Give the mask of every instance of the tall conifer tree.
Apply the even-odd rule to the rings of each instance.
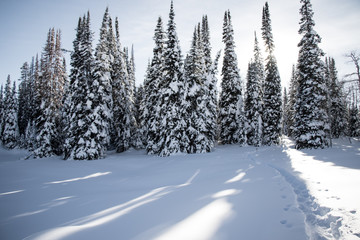
[[[238,143],[242,144],[245,142],[244,119],[242,89],[242,85],[238,67],[237,64],[237,56],[235,52],[235,45],[233,37],[234,33],[231,21],[230,11],[226,11],[224,16],[223,31],[223,41],[225,45],[222,73],[221,92],[219,102],[219,114],[218,118],[219,126],[219,139],[222,144],[229,144]]]
[[[299,34],[301,34],[302,38],[299,44],[298,73],[298,77],[297,81],[298,85],[295,120],[295,126],[296,130],[295,137],[297,149],[308,148],[323,148],[328,146],[328,134],[329,128],[326,99],[326,84],[324,74],[324,64],[321,59],[324,54],[318,45],[320,43],[321,39],[314,29],[315,23],[313,19],[314,14],[310,0],[301,0],[302,5],[300,11],[301,17]]]
[[[183,76],[183,64],[179,42],[176,31],[176,25],[174,19],[175,15],[172,0],[170,9],[167,33],[166,47],[164,53],[164,73],[161,81],[159,85],[160,94],[159,117],[160,121],[159,128],[160,128],[159,135],[159,156],[167,156],[185,151],[186,142],[185,135],[185,121],[184,117],[185,111],[185,95],[184,97],[185,86]]]
[[[296,68],[294,64],[292,67],[292,72],[290,81],[289,92],[289,98],[286,109],[287,109],[288,113],[287,112],[288,118],[288,122],[287,127],[288,125],[287,135],[291,137],[294,137],[295,129],[295,107],[297,95],[297,91],[298,87],[297,88]]]
[[[188,143],[186,147],[188,153],[198,153],[209,152],[213,145],[211,141],[208,137],[206,122],[208,116],[207,114],[207,107],[206,103],[208,96],[208,91],[205,83],[207,75],[206,65],[204,60],[205,56],[200,29],[200,25],[196,28],[195,26],[191,48],[185,64],[185,72],[186,90],[185,94],[186,106],[186,134],[188,139]]]
[[[15,83],[14,81],[13,86],[11,89],[11,84],[10,75],[8,75],[7,81],[5,86],[4,109],[4,116],[2,134],[2,142],[5,147],[9,149],[13,149],[17,146],[18,134],[17,110],[18,106],[17,104],[16,87]]]
[[[272,32],[270,15],[267,1],[263,9],[262,24],[262,36],[265,43],[266,53],[267,51],[268,55],[266,59],[265,74],[265,79],[263,87],[263,144],[265,145],[280,144],[281,126],[282,109],[281,88],[281,81],[280,76],[278,71],[277,62],[273,52],[274,52],[274,44]]]
[[[217,88],[217,83],[218,81],[216,76],[217,74],[217,68],[218,60],[220,56],[220,52],[216,55],[215,61],[212,61],[211,56],[210,33],[207,16],[206,15],[202,17],[201,32],[201,36],[203,48],[206,73],[204,84],[206,95],[207,96],[205,100],[206,102],[206,134],[209,141],[211,148],[214,147],[215,143],[217,139],[217,97],[218,93]]]
[[[69,90],[70,94],[70,102],[68,111],[68,117],[69,127],[67,130],[67,138],[65,144],[65,159],[70,158],[77,160],[89,160],[96,159],[104,155],[106,138],[104,128],[98,127],[99,125],[103,126],[103,110],[100,106],[102,98],[98,94],[103,94],[104,86],[96,80],[95,82],[93,73],[94,65],[94,61],[92,45],[93,34],[90,29],[90,15],[88,11],[88,15],[79,20],[77,30],[76,38],[73,43],[74,50],[71,56],[71,62],[72,68],[71,70]],[[103,41],[106,36],[106,33],[103,29],[102,33]],[[97,76],[98,78],[100,74],[99,71]]]
[[[56,154],[60,154],[62,151],[60,141],[58,138],[59,134],[57,127],[60,121],[60,111],[62,108],[62,100],[64,92],[63,89],[65,78],[65,73],[63,64],[63,60],[60,43],[60,31],[55,32],[54,28],[49,30],[47,41],[44,48],[41,61],[41,69],[40,80],[39,98],[40,106],[36,123],[37,130],[36,145],[37,148],[34,151],[34,157],[47,157]]]
[[[112,74],[112,86],[113,108],[113,125],[115,132],[115,145],[117,152],[121,152],[125,151],[130,148],[131,144],[131,137],[132,139],[131,131],[133,128],[133,121],[132,107],[133,103],[130,95],[130,81],[128,71],[127,61],[125,53],[122,49],[120,41],[119,28],[118,20],[117,17],[115,22],[116,44],[116,48],[114,51],[114,62]]]
[[[144,99],[145,103],[144,118],[145,123],[147,126],[147,147],[146,147],[148,154],[158,154],[160,150],[160,144],[161,138],[159,130],[160,130],[160,110],[161,110],[160,106],[161,88],[160,90],[162,80],[165,63],[164,57],[165,47],[166,34],[163,29],[163,23],[161,17],[158,17],[157,24],[155,29],[154,38],[155,46],[153,50],[153,57],[151,61],[151,65],[149,71],[149,75],[144,84],[145,97]]]

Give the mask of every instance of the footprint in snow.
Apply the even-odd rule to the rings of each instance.
[[[292,204],[288,204],[288,206],[287,204],[285,208],[283,208],[284,211],[288,211],[290,209],[291,205]]]
[[[280,223],[284,225],[285,224],[287,223],[287,220],[281,220]]]
[[[287,222],[287,220],[281,220],[280,222],[281,224],[286,226],[288,228],[292,228],[293,225],[292,224]]]
[[[281,197],[282,199],[286,199],[288,197],[286,195],[282,195]]]

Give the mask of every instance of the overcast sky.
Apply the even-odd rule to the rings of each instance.
[[[143,82],[148,60],[152,55],[154,30],[158,16],[162,17],[166,29],[170,4],[170,0],[108,0],[104,1],[92,0],[0,0],[0,83],[5,83],[8,73],[13,81],[20,78],[20,68],[25,61],[30,62],[32,57],[41,52],[44,46],[49,28],[53,27],[62,31],[62,47],[71,51],[78,19],[89,10],[91,15],[91,29],[95,33],[93,47],[97,44],[99,36],[99,30],[105,8],[108,6],[112,18],[118,17],[122,45],[130,47],[134,43],[137,85]],[[241,76],[245,81],[247,65],[253,55],[254,33],[256,30],[263,50],[264,46],[260,36],[262,8],[266,0],[174,0],[175,18],[180,45],[184,56],[188,52],[194,27],[201,19],[204,14],[208,14],[213,57],[218,50],[223,49],[222,34],[223,15],[228,8],[231,12],[235,36],[236,49]],[[315,14],[314,19],[316,24],[315,29],[322,38],[321,47],[327,55],[335,58],[340,78],[354,69],[352,65],[346,64],[346,59],[343,55],[351,50],[360,50],[360,0],[312,0],[313,8]],[[300,39],[298,31],[300,0],[268,0],[269,4],[275,45],[275,52],[283,86],[287,86],[290,77],[292,64],[296,63],[298,52],[297,45]],[[69,64],[69,55],[67,59]]]

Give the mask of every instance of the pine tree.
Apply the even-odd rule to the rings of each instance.
[[[326,84],[323,69],[325,68],[321,58],[324,54],[318,45],[320,43],[321,39],[314,29],[315,23],[313,19],[313,12],[310,0],[301,0],[302,6],[300,10],[301,17],[299,34],[301,34],[302,38],[299,44],[298,73],[298,91],[296,105],[295,125],[296,129],[296,135],[295,137],[297,149],[308,148],[323,148],[328,146],[328,138],[327,140],[329,126],[326,108]]]
[[[35,124],[35,115],[37,107],[36,105],[35,92],[36,90],[35,85],[36,75],[37,77],[36,68],[36,64],[35,59],[33,56],[29,71],[30,76],[29,79],[27,94],[26,93],[28,104],[28,121],[25,134],[25,138],[24,147],[28,149],[29,151],[33,151],[35,146],[36,133]],[[19,97],[20,99],[20,95],[19,93]]]
[[[153,50],[153,57],[151,61],[151,65],[149,71],[149,75],[144,84],[145,97],[144,98],[145,105],[144,114],[143,118],[145,122],[147,131],[147,145],[146,147],[148,154],[159,154],[160,150],[160,143],[161,139],[160,130],[160,91],[161,93],[160,85],[163,75],[165,63],[164,59],[165,45],[166,34],[163,29],[163,25],[161,17],[158,17],[157,24],[155,30],[154,36],[155,46]]]
[[[295,106],[296,102],[298,85],[297,82],[295,65],[293,65],[292,68],[292,72],[290,81],[289,92],[289,99],[286,107],[287,111],[288,118],[288,122],[287,127],[288,125],[287,135],[291,137],[294,137],[295,135],[295,111]]]
[[[159,139],[158,143],[159,147],[159,156],[167,156],[185,151],[186,141],[185,136],[185,121],[184,117],[185,111],[184,81],[182,72],[183,64],[179,42],[176,31],[176,25],[174,19],[175,15],[173,6],[173,2],[171,2],[167,32],[167,36],[166,47],[164,53],[164,72],[163,77],[159,85],[160,96],[159,109]]]
[[[255,62],[250,62],[248,66],[247,78],[247,82],[246,86],[247,90],[245,100],[245,110],[247,122],[247,145],[257,146],[255,147],[261,146],[262,142],[262,110],[261,87],[261,75],[258,66]]]
[[[136,122],[137,127],[136,129],[134,141],[133,146],[137,149],[141,149],[145,148],[146,144],[146,127],[142,124],[144,124],[143,116],[144,106],[143,107],[144,101],[144,88],[141,84],[140,86],[136,88],[135,95],[134,114]]]
[[[59,154],[62,152],[60,141],[57,139],[59,135],[57,127],[60,119],[60,111],[62,107],[63,90],[64,78],[65,76],[63,71],[58,70],[64,66],[59,66],[57,59],[62,57],[60,42],[60,33],[58,30],[55,36],[55,31],[54,28],[49,30],[47,41],[44,48],[41,61],[41,68],[39,98],[40,105],[39,114],[36,120],[37,133],[36,142],[36,148],[34,151],[34,158],[48,157],[54,154]],[[60,65],[62,65],[62,60]]]
[[[281,96],[281,81],[280,76],[278,71],[277,62],[273,52],[274,52],[274,44],[272,32],[270,15],[267,1],[263,9],[262,24],[262,36],[265,43],[266,51],[268,55],[266,59],[265,75],[265,79],[263,87],[263,142],[264,145],[280,144],[281,126],[282,109]]]
[[[246,142],[244,128],[245,123],[243,109],[242,87],[241,80],[237,63],[237,57],[235,51],[235,45],[233,37],[234,34],[231,21],[230,11],[226,11],[224,16],[223,33],[223,41],[225,45],[222,72],[221,92],[219,102],[219,114],[218,118],[219,126],[219,139],[222,144],[229,144],[238,143],[243,144]]]
[[[21,68],[21,76],[19,80],[21,81],[19,88],[18,105],[19,103],[18,110],[18,121],[19,133],[20,137],[23,141],[22,140],[21,146],[24,147],[25,136],[25,132],[28,125],[28,123],[30,119],[30,98],[29,94],[31,93],[30,84],[30,71],[29,66],[27,62],[25,62]]]
[[[136,133],[136,122],[134,114],[134,104],[135,82],[135,73],[134,54],[133,47],[131,51],[131,55],[129,58],[128,48],[125,48],[124,52],[124,56],[125,64],[127,71],[127,77],[124,82],[124,106],[125,106],[124,110],[123,123],[122,122],[123,128],[123,135],[122,146],[116,151],[120,152],[125,151],[133,145]]]
[[[11,90],[11,84],[10,75],[8,75],[7,81],[5,86],[4,109],[4,117],[2,133],[2,142],[5,147],[9,149],[13,149],[17,146],[18,134],[17,110],[18,104],[17,106],[16,88],[15,81]]]
[[[254,43],[254,51],[253,49],[254,55],[254,59],[252,60],[253,62],[256,66],[257,73],[259,80],[260,87],[259,92],[260,98],[262,101],[264,96],[265,80],[265,74],[264,61],[262,57],[261,51],[257,37],[256,32],[254,32],[254,38],[255,36]]]
[[[283,117],[282,118],[282,134],[287,135],[288,135],[289,123],[289,112],[287,106],[288,108],[289,97],[286,88],[284,87],[283,95],[282,108]]]
[[[342,91],[342,84],[338,81],[337,72],[335,64],[335,60],[332,58],[326,58],[326,76],[328,84],[328,90],[329,110],[328,112],[329,114],[331,137],[338,138],[343,135],[346,127],[346,121],[344,112],[346,112],[346,107],[345,102]]]
[[[63,123],[62,114],[65,94],[65,88],[67,84],[67,78],[65,58],[64,59],[63,53],[61,49],[61,31],[57,29],[56,36],[55,47],[54,72],[55,74],[53,82],[53,94],[52,92],[53,97],[54,107],[53,112],[55,119],[56,135],[52,139],[52,146],[53,152],[57,155],[61,155],[64,150],[63,148],[65,140],[65,136],[63,131],[64,127]]]
[[[200,23],[198,28],[195,27],[191,48],[189,54],[186,59],[185,68],[185,77],[186,85],[185,89],[186,113],[186,134],[188,141],[186,148],[188,153],[202,153],[211,151],[212,145],[213,145],[211,141],[208,137],[206,122],[207,116],[207,111],[206,100],[208,96],[207,86],[205,86],[205,82],[207,75],[206,67],[204,59],[204,51],[202,43],[202,39],[200,29]]]
[[[205,99],[206,103],[206,108],[207,108],[205,112],[206,116],[206,135],[210,145],[210,148],[213,148],[217,139],[217,93],[218,95],[217,86],[217,68],[218,60],[220,56],[220,51],[217,55],[214,62],[212,61],[211,57],[210,34],[207,17],[206,15],[202,17],[201,34],[201,38],[203,47],[204,57],[206,72],[204,83],[205,90],[207,98]]]
[[[116,17],[115,23],[116,43],[114,53],[114,61],[112,75],[112,86],[113,108],[113,126],[115,133],[115,145],[117,152],[121,152],[125,151],[130,147],[131,141],[132,117],[131,106],[131,101],[129,93],[129,79],[128,70],[127,66],[125,52],[122,51],[118,26],[118,21]]]
[[[353,103],[352,103],[348,110],[348,116],[347,131],[347,135],[350,137],[359,137],[360,135],[360,112],[356,105]]]
[[[88,87],[86,105],[89,110],[89,114],[86,115],[87,120],[90,124],[84,135],[86,158],[90,160],[100,158],[105,155],[106,147],[109,142],[109,135],[111,115],[112,103],[111,75],[112,69],[112,65],[114,58],[111,52],[109,37],[112,33],[111,20],[108,14],[108,7],[104,14],[102,25],[100,29],[100,37],[99,42],[96,48],[94,65],[91,79],[90,77],[87,82]]]
[[[96,159],[102,156],[103,142],[99,143],[98,140],[100,136],[92,123],[96,124],[100,123],[98,119],[93,119],[95,106],[92,101],[98,93],[94,94],[95,89],[89,89],[94,86],[94,82],[93,71],[94,61],[92,45],[93,34],[90,29],[90,15],[88,11],[87,16],[79,19],[77,30],[76,38],[73,42],[74,50],[71,56],[71,67],[72,65],[68,94],[69,92],[68,101],[69,101],[66,116],[69,126],[66,130],[65,152],[64,159],[72,158],[76,160],[89,160]]]

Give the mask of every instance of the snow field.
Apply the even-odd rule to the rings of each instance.
[[[338,176],[339,184],[343,184],[347,176],[356,183],[360,178],[360,174],[344,175],[342,171],[359,171],[359,142],[342,146],[337,144],[333,149],[312,151],[314,160],[304,161],[303,156],[296,156],[298,152],[291,147],[291,141],[285,139],[285,147],[261,147],[217,146],[214,152],[206,154],[180,155],[164,158],[145,155],[144,151],[131,150],[121,154],[109,153],[105,159],[94,161],[63,161],[56,157],[41,159],[22,160],[27,153],[22,151],[12,151],[0,150],[0,239],[187,239],[271,239],[314,239],[325,238],[356,239],[359,232],[356,220],[359,216],[358,201],[360,194],[354,185],[350,185],[347,189],[352,191],[352,201],[345,201],[346,197],[333,183],[326,180]],[[322,171],[316,164],[322,161],[322,157],[328,159],[323,164],[334,170],[330,176],[322,173],[321,180],[315,170]],[[339,155],[351,165],[339,167],[329,163],[338,159]],[[332,198],[327,199],[331,195],[341,199],[336,201]],[[324,187],[328,189],[320,192],[315,190]],[[330,205],[332,201],[338,205]]]

